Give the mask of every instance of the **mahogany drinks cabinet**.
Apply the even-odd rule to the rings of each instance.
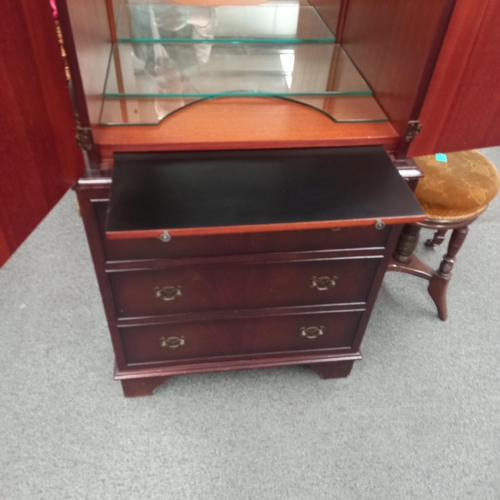
[[[50,179],[32,186],[31,197],[42,191],[44,201],[25,225],[28,232],[74,182],[115,351],[115,374],[127,396],[147,395],[172,375],[300,364],[307,364],[325,378],[346,377],[360,355],[360,344],[402,224],[422,220],[425,215],[410,191],[420,175],[410,157],[500,144],[500,31],[500,6],[493,0],[295,0],[263,2],[259,0],[210,0],[167,2],[112,0],[58,0],[59,19],[71,74],[72,103],[68,96],[49,9],[23,0],[10,7],[9,29],[24,33],[22,55],[31,62],[30,71],[14,63],[7,50],[1,52],[3,62],[13,69],[4,78],[11,97],[28,90],[31,99],[23,113],[17,100],[4,98],[6,108],[21,117],[9,126],[11,135],[27,127],[30,112],[46,125],[37,137],[28,136],[15,155],[25,169],[51,172]],[[2,244],[7,254],[17,240],[4,231]]]

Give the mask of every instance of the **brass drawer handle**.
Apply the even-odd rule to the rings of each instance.
[[[327,276],[323,276],[319,277],[313,276],[311,279],[311,283],[310,287],[318,290],[319,291],[325,291],[336,286],[338,278],[337,276],[332,276],[331,278]]]
[[[156,297],[161,299],[165,301],[171,301],[177,298],[182,296],[181,286],[168,286],[164,287],[155,287],[155,293]]]
[[[175,337],[170,337],[166,338],[164,337],[160,338],[160,343],[161,347],[167,347],[171,349],[175,349],[181,346],[185,346],[185,338],[184,336],[178,337],[173,336]]]
[[[310,327],[302,327],[300,328],[301,336],[306,338],[309,339],[315,339],[324,334],[325,327],[323,326],[318,327],[312,326]]]

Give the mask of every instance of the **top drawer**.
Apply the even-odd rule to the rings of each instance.
[[[236,234],[220,235],[188,236],[173,237],[170,242],[163,242],[156,238],[150,238],[123,240],[110,240],[106,238],[105,231],[107,201],[94,201],[93,205],[102,238],[106,261],[118,261],[203,256],[285,252],[296,252],[322,250],[357,248],[380,248],[385,246],[389,232],[389,226],[379,231],[373,226],[310,230]]]

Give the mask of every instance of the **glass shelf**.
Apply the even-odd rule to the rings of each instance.
[[[152,97],[161,98],[174,97],[197,98],[225,95],[240,97],[259,95],[283,96],[318,95],[371,95],[372,91],[342,48],[334,44],[232,44],[228,45],[170,44],[121,44],[116,45],[112,53],[104,93],[106,97]]]
[[[150,126],[157,125],[164,119],[178,111],[211,99],[219,99],[221,103],[227,96],[213,96],[201,98],[163,98],[159,99],[149,98],[134,99],[130,98],[106,98],[103,102],[100,121],[100,125],[107,126],[132,126],[141,125]],[[373,96],[303,96],[289,97],[271,96],[278,100],[283,100],[292,102],[312,108],[322,113],[336,123],[346,123],[387,122],[387,117]],[[273,113],[272,100],[267,109],[268,113]]]
[[[240,6],[221,6],[217,7],[169,3],[154,4],[134,3],[122,4],[116,21],[118,42],[140,42],[144,43],[159,42],[192,43],[194,39],[198,43],[284,43],[335,43],[335,38],[314,7],[301,5],[297,2],[268,2],[260,5]]]
[[[205,100],[228,97],[272,97],[295,102],[318,110],[337,122],[373,122],[388,121],[386,116],[373,96],[370,88],[340,45],[332,44],[200,44],[192,43],[118,43],[112,48],[100,121],[101,125],[156,125],[174,112]]]

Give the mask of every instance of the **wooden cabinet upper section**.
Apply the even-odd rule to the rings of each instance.
[[[486,97],[479,92],[466,93],[468,88],[495,69],[476,64],[473,71],[466,69],[483,56],[489,31],[494,34],[495,19],[500,19],[499,8],[487,1],[476,7],[473,0],[386,0],[382,9],[379,0],[294,0],[265,2],[254,0],[206,0],[141,2],[122,0],[57,0],[75,88],[81,126],[92,131],[97,156],[102,163],[112,163],[113,152],[138,151],[192,150],[381,145],[397,156],[405,156],[420,127],[420,119],[432,132],[432,141],[426,131],[413,150],[421,154],[444,150],[490,145],[497,141],[493,114],[488,120],[488,133],[477,134],[469,125],[473,108],[487,114]],[[467,94],[466,102],[444,102],[438,118],[429,103],[437,102],[455,85],[460,81],[455,97]],[[471,43],[472,61],[458,61],[470,29],[480,30]],[[499,43],[488,46],[488,61],[500,58]],[[447,122],[450,116],[459,116],[460,124]],[[452,131],[459,130],[456,140]]]

